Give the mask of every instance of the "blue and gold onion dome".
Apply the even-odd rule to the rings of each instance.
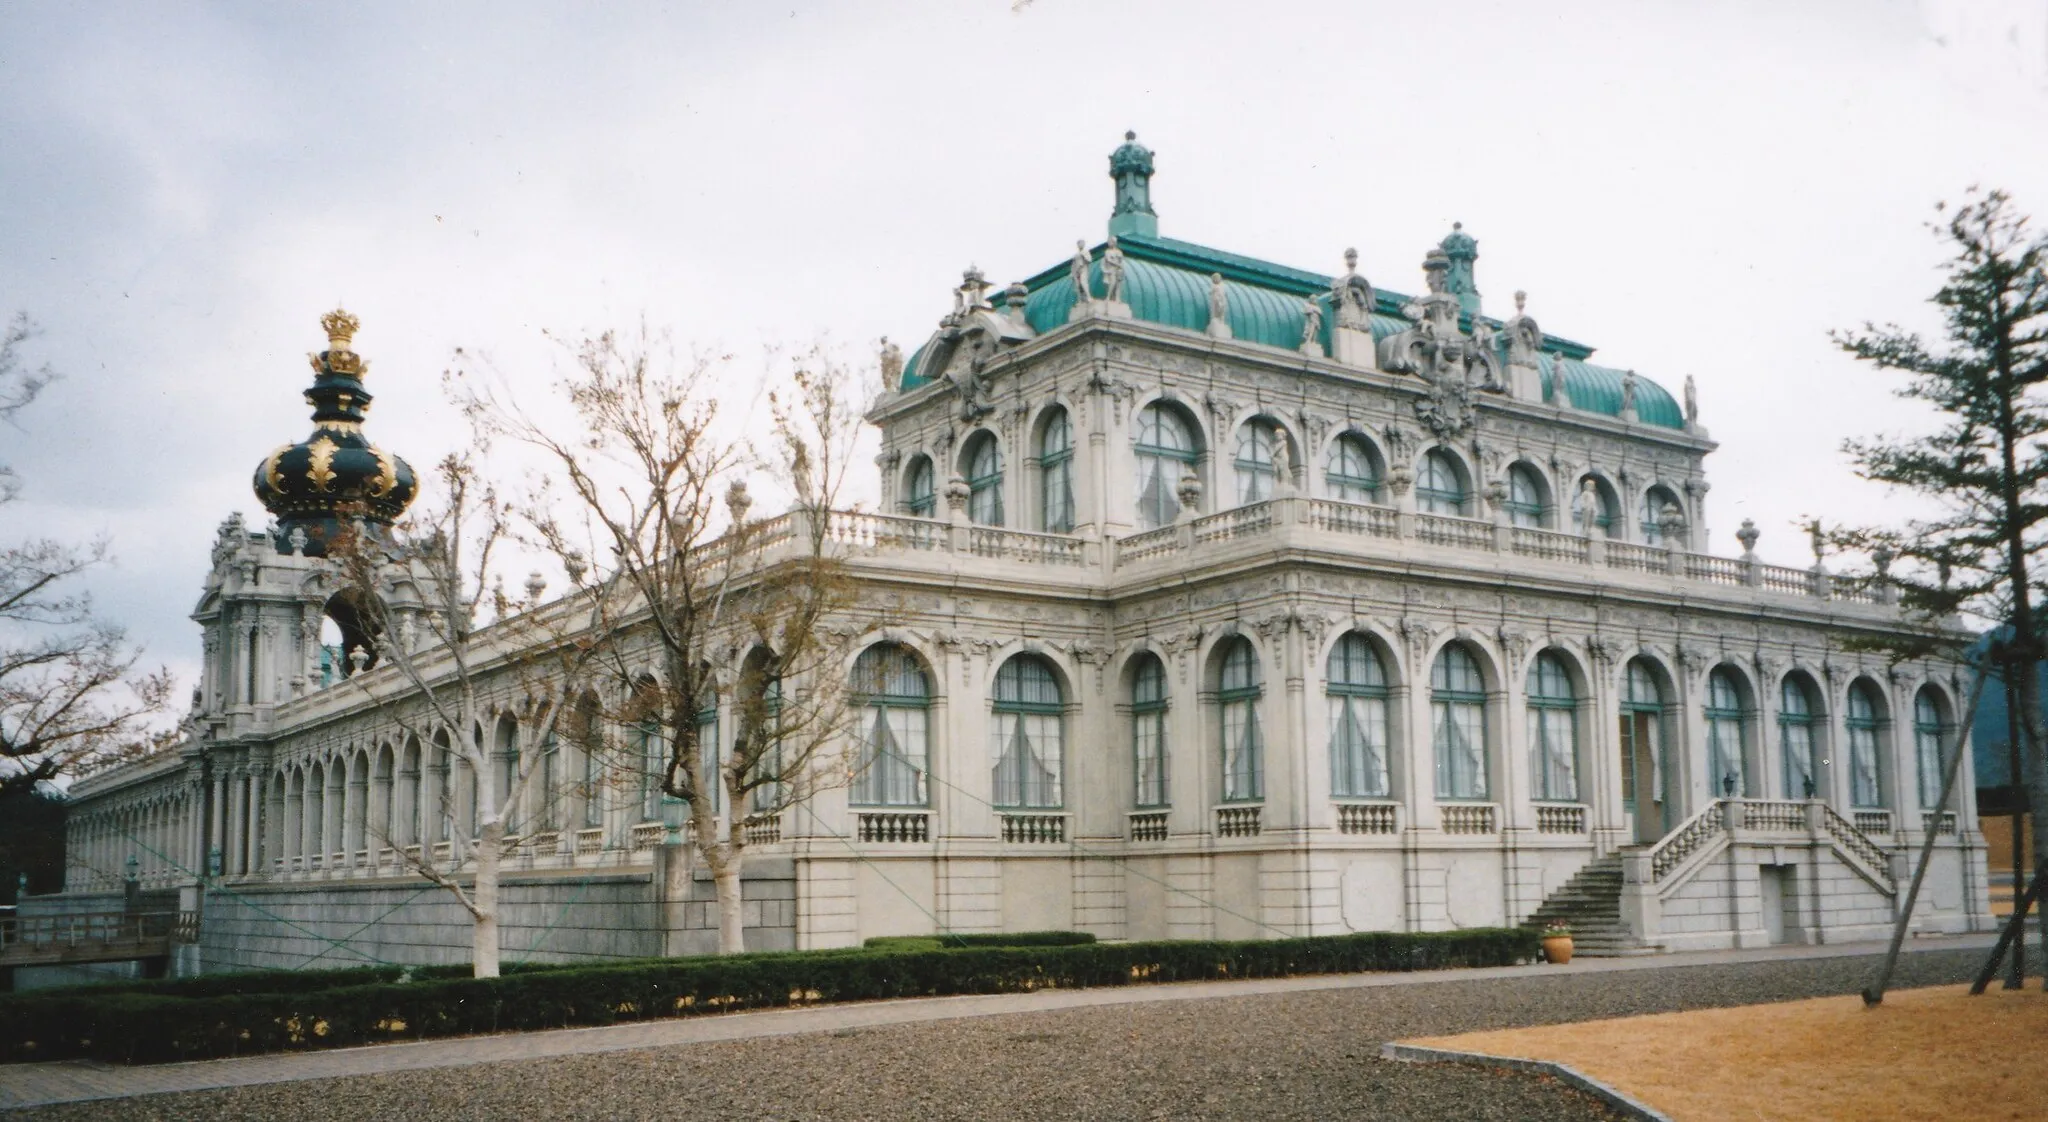
[[[257,467],[253,485],[258,498],[277,521],[276,544],[280,552],[295,552],[294,530],[304,530],[302,553],[322,557],[345,528],[359,522],[372,533],[399,518],[416,495],[416,475],[405,461],[370,444],[363,434],[363,421],[372,400],[362,381],[368,364],[350,348],[359,323],[356,317],[339,308],[322,317],[329,348],[309,357],[315,373],[313,385],[305,392],[316,428],[306,440],[278,448]]]

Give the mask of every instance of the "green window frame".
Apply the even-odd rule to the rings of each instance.
[[[969,517],[976,525],[1004,526],[1004,509],[1002,493],[1003,474],[1000,448],[994,436],[984,431],[972,439],[968,455],[967,480],[969,488]]]
[[[1881,737],[1885,722],[1880,715],[1880,703],[1873,686],[1864,680],[1852,684],[1848,693],[1845,716],[1849,746],[1851,805],[1857,808],[1875,808],[1884,806]]]
[[[1053,667],[1043,658],[1028,653],[1014,655],[1000,667],[995,678],[991,749],[993,806],[1004,809],[1059,809],[1063,804],[1064,695]]]
[[[1417,506],[1422,512],[1436,515],[1465,516],[1468,510],[1469,498],[1459,466],[1449,453],[1441,449],[1432,449],[1423,457],[1416,484]]]
[[[1237,491],[1237,504],[1241,506],[1266,501],[1273,497],[1278,481],[1276,448],[1287,438],[1278,425],[1269,419],[1261,417],[1246,421],[1238,427],[1233,467]]]
[[[1930,687],[1923,687],[1915,696],[1915,751],[1920,805],[1923,810],[1939,809],[1942,780],[1944,741],[1954,730],[1943,718],[1942,711]]]
[[[1647,729],[1647,754],[1651,762],[1651,773],[1648,777],[1651,802],[1661,801],[1665,787],[1663,768],[1664,703],[1661,690],[1649,665],[1641,657],[1630,660],[1625,669],[1621,705],[1623,740],[1622,794],[1625,807],[1634,809],[1641,794],[1640,787],[1645,777],[1637,775],[1635,741],[1639,728]],[[1648,718],[1643,722],[1632,718]]]
[[[1751,712],[1742,702],[1742,692],[1734,671],[1724,667],[1718,667],[1709,674],[1708,695],[1704,711],[1708,735],[1709,789],[1714,797],[1751,797],[1754,793],[1751,777],[1745,765],[1746,749]]]
[[[920,454],[913,460],[907,476],[904,506],[906,513],[913,517],[932,518],[936,512],[935,474],[931,458]]]
[[[1338,501],[1364,504],[1379,502],[1382,483],[1376,460],[1366,439],[1358,433],[1345,433],[1333,441],[1326,463],[1324,480],[1328,497]]]
[[[899,644],[883,643],[870,646],[856,661],[853,676],[853,701],[860,711],[859,742],[849,800],[854,806],[892,806],[923,807],[928,805],[929,713],[932,701],[930,681],[917,657]]]
[[[1042,528],[1047,533],[1068,533],[1074,529],[1075,511],[1072,425],[1067,411],[1059,407],[1048,417],[1040,435],[1039,456]]]
[[[1326,699],[1329,718],[1329,749],[1332,797],[1343,798],[1385,798],[1390,796],[1389,753],[1389,691],[1383,663],[1367,637],[1359,632],[1347,632],[1332,649],[1326,662]]]
[[[1818,765],[1817,710],[1810,690],[1796,676],[1788,675],[1781,683],[1778,723],[1785,799],[1817,798],[1821,793]]]
[[[1432,737],[1436,762],[1436,797],[1447,800],[1486,800],[1489,796],[1486,739],[1486,698],[1483,679],[1475,656],[1461,643],[1454,642],[1441,649],[1431,669]]]
[[[1167,718],[1169,707],[1164,666],[1158,655],[1148,653],[1141,654],[1132,675],[1130,707],[1132,720],[1133,796],[1134,806],[1139,809],[1160,809],[1170,806]]]
[[[1222,755],[1222,802],[1249,802],[1263,799],[1263,738],[1257,706],[1264,692],[1258,654],[1248,639],[1238,635],[1230,640],[1219,671],[1218,707]]]
[[[1140,411],[1135,449],[1137,471],[1136,488],[1137,521],[1142,529],[1156,529],[1173,523],[1181,509],[1178,492],[1181,475],[1199,462],[1200,454],[1190,424],[1178,410],[1160,402],[1153,402]]]
[[[1508,471],[1508,494],[1504,505],[1509,514],[1511,525],[1521,528],[1544,528],[1547,512],[1540,481],[1533,469],[1523,464],[1511,465]]]
[[[1577,700],[1566,665],[1557,654],[1547,651],[1538,654],[1528,670],[1526,699],[1533,798],[1540,801],[1578,802],[1579,790],[1576,763],[1577,731]]]

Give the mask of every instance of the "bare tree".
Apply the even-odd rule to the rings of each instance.
[[[90,595],[75,590],[77,577],[110,557],[105,538],[79,546],[46,537],[0,546],[0,797],[30,791],[45,782],[149,751],[164,740],[147,729],[148,719],[163,711],[174,686],[168,670],[137,672],[140,651],[128,643],[122,627],[95,614]],[[36,332],[26,315],[17,315],[0,334],[0,423],[10,424],[56,377],[47,365],[29,367],[21,350]],[[0,510],[20,499],[20,483],[9,465],[0,464]]]
[[[849,380],[843,369],[814,351],[770,398],[775,464],[796,497],[792,510],[776,518],[753,519],[744,473],[756,463],[745,442],[720,425],[708,360],[684,363],[608,334],[583,342],[560,388],[574,426],[545,423],[476,379],[468,378],[470,411],[479,422],[540,452],[554,485],[541,490],[526,513],[538,544],[558,557],[609,556],[592,585],[593,640],[611,723],[641,728],[664,794],[680,805],[686,841],[711,872],[719,902],[721,953],[744,950],[741,874],[749,833],[827,786],[843,783],[849,690],[839,663],[850,630],[841,622],[856,600],[846,566],[826,549],[831,508],[849,463],[857,413],[845,399]],[[730,689],[736,729],[723,754],[702,714],[715,713],[722,682]]]
[[[354,681],[409,737],[447,762],[436,817],[448,839],[445,853],[424,837],[412,848],[387,830],[383,840],[417,873],[451,894],[472,919],[474,976],[493,977],[500,973],[499,893],[503,860],[520,839],[515,827],[535,817],[536,781],[548,745],[587,679],[593,651],[587,636],[589,594],[578,587],[555,603],[543,603],[544,584],[537,573],[527,582],[525,599],[508,597],[494,568],[509,537],[508,509],[466,455],[450,455],[437,466],[444,501],[386,534],[355,528],[329,549],[337,564],[342,596],[351,604],[373,649],[346,652]],[[489,719],[492,696],[516,699],[521,733],[511,746],[497,743],[497,722]],[[457,764],[466,770],[474,795],[466,799],[454,777]],[[395,670],[398,683],[363,672],[378,664]],[[487,627],[478,622],[486,608],[497,618]]]

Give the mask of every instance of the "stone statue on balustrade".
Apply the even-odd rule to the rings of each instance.
[[[1319,357],[1322,353],[1320,338],[1323,315],[1321,307],[1314,299],[1303,301],[1303,313],[1304,317],[1300,348],[1303,353]]]
[[[905,363],[901,348],[889,340],[888,336],[882,336],[880,340],[879,365],[883,387],[891,392],[899,390]]]
[[[1113,234],[1109,238],[1101,263],[1101,275],[1105,301],[1118,304],[1123,301],[1125,258],[1116,238]]]
[[[1209,323],[1206,331],[1212,337],[1226,339],[1233,337],[1229,319],[1229,308],[1225,283],[1220,273],[1212,273],[1208,297]]]
[[[1084,309],[1093,299],[1090,281],[1092,260],[1085,246],[1085,241],[1077,240],[1075,253],[1070,261],[1070,279],[1074,292],[1074,308]]]

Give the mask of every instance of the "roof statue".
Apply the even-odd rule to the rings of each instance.
[[[1209,280],[1208,303],[1209,320],[1208,332],[1212,337],[1223,338],[1232,338],[1232,332],[1229,320],[1229,307],[1225,283],[1220,273],[1211,273]]]
[[[1462,223],[1454,222],[1452,232],[1441,241],[1440,248],[1448,259],[1447,289],[1458,297],[1462,310],[1469,315],[1479,315],[1481,307],[1481,297],[1476,285],[1474,266],[1478,255],[1476,239],[1463,232]]]
[[[1152,151],[1137,143],[1135,131],[1126,131],[1125,143],[1110,155],[1110,174],[1115,182],[1115,203],[1108,230],[1113,235],[1135,234],[1150,237],[1158,235],[1157,218],[1150,201],[1149,181],[1154,169]]]
[[[1069,263],[1069,274],[1074,293],[1074,304],[1076,308],[1085,307],[1092,299],[1090,275],[1092,261],[1084,240],[1077,240],[1075,252]]]
[[[883,386],[890,391],[899,390],[904,364],[904,358],[901,348],[890,341],[887,336],[882,336],[880,340],[879,367]]]
[[[1685,378],[1683,386],[1684,418],[1687,426],[1691,427],[1697,424],[1698,416],[1698,402],[1696,385],[1694,375],[1688,374]]]
[[[1559,409],[1573,409],[1573,400],[1567,385],[1564,355],[1560,352],[1551,356],[1551,374],[1550,379],[1551,401]]]
[[[1320,305],[1313,299],[1303,300],[1304,321],[1300,347],[1306,353],[1321,354],[1320,336],[1323,314]]]
[[[406,462],[370,444],[361,431],[372,397],[361,382],[369,364],[350,348],[360,321],[339,307],[321,318],[328,341],[327,349],[309,356],[316,378],[304,396],[314,407],[315,430],[306,440],[276,449],[259,465],[252,485],[258,498],[276,519],[275,546],[281,552],[323,557],[348,525],[376,534],[396,520],[413,499],[416,488],[415,474]]]
[[[1101,269],[1104,299],[1113,303],[1122,302],[1125,257],[1113,233],[1109,238],[1102,258]]]
[[[1536,321],[1527,315],[1525,310],[1526,292],[1518,290],[1514,295],[1516,314],[1505,326],[1508,350],[1507,362],[1509,366],[1537,367],[1541,347],[1542,333]]]
[[[1634,421],[1637,415],[1636,402],[1638,387],[1637,375],[1631,370],[1625,373],[1621,386],[1621,416],[1623,420]]]
[[[1335,325],[1339,327],[1369,329],[1371,313],[1375,305],[1376,295],[1370,283],[1357,272],[1358,251],[1354,248],[1347,248],[1344,254],[1346,272],[1334,280],[1332,287],[1332,303],[1335,314]]]

